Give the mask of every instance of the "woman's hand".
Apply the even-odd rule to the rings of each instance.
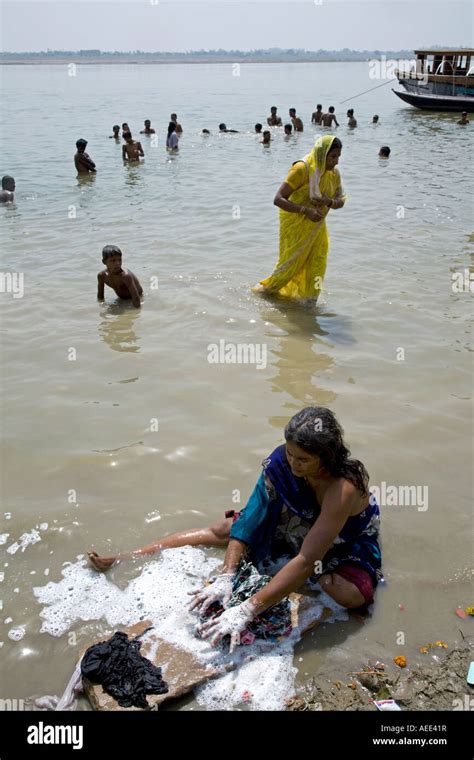
[[[197,629],[203,639],[211,638],[210,645],[215,647],[221,639],[226,635],[230,635],[230,645],[229,654],[233,652],[236,646],[240,644],[240,635],[255,616],[255,607],[249,599],[239,605],[227,609],[217,618],[204,623]]]
[[[324,213],[323,212],[314,207],[306,207],[304,212],[304,216],[308,219],[313,222],[317,222],[321,221],[324,217]]]
[[[198,610],[202,615],[211,604],[217,601],[221,602],[223,607],[227,605],[233,593],[232,584],[233,573],[223,573],[217,577],[213,583],[200,590],[193,591],[188,593],[196,597],[189,606],[190,611],[199,606]]]
[[[329,208],[331,208],[333,203],[333,199],[328,196],[323,194],[321,197],[321,203]]]

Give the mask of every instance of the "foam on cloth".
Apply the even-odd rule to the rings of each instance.
[[[293,647],[299,632],[294,632],[288,639],[272,644],[258,640],[250,646],[238,647],[232,656],[210,646],[208,641],[194,637],[198,617],[187,609],[191,599],[187,592],[201,588],[204,582],[215,573],[223,560],[207,556],[203,550],[188,546],[162,551],[157,560],[148,562],[138,577],[121,590],[105,576],[89,568],[83,560],[65,566],[62,571],[62,580],[32,589],[38,601],[44,607],[39,614],[43,621],[41,631],[60,637],[78,622],[104,619],[110,629],[123,628],[144,619],[153,621],[154,630],[143,637],[156,635],[175,645],[191,652],[200,662],[220,666],[232,661],[238,666],[232,672],[195,690],[198,703],[208,709],[232,709],[242,703],[245,691],[252,695],[248,705],[251,710],[283,710],[285,698],[293,694],[296,670],[293,666]],[[341,609],[335,603],[327,604],[329,598],[325,595],[305,615],[305,625],[310,618],[317,619],[325,605],[339,610],[330,620],[341,616]]]

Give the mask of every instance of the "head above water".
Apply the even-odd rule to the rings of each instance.
[[[210,135],[210,131],[208,129],[204,128],[203,128],[201,132],[201,134],[206,135]]]
[[[381,157],[388,158],[390,154],[391,150],[389,146],[382,146],[379,151],[379,157]]]
[[[6,190],[12,193],[15,189],[15,181],[13,177],[9,175],[4,175],[2,178],[2,190]]]
[[[322,110],[322,106],[321,104],[317,104],[317,109],[318,111]]]
[[[120,130],[120,126],[118,125],[114,125],[113,128],[113,132],[118,135],[118,134]]]
[[[151,121],[149,119],[145,119],[147,120],[144,120],[144,126],[148,128],[151,126]]]
[[[348,117],[352,117],[354,114],[354,108],[353,110],[352,108],[347,110],[347,115]]]
[[[260,123],[256,123],[255,126],[255,131],[256,133],[260,133],[262,131],[263,125]]]
[[[176,122],[177,122],[177,115],[176,113],[172,113],[170,116],[170,120]]]
[[[79,152],[84,152],[85,149],[87,145],[87,141],[85,139],[81,138],[76,141],[76,146]]]
[[[296,116],[296,109],[294,108],[290,108],[289,111],[289,115],[292,116]]]
[[[372,119],[372,123],[377,123],[379,120],[379,116],[376,114],[375,114]]]
[[[293,473],[297,477],[315,477],[319,475],[328,474],[333,477],[343,477],[352,482],[363,494],[367,493],[368,474],[363,464],[357,460],[350,459],[350,451],[346,446],[343,439],[343,430],[333,413],[329,409],[322,407],[306,407],[292,417],[286,426],[284,433],[286,441],[286,449],[288,462]]]
[[[221,131],[225,131],[227,128],[225,123],[221,123],[220,125],[219,123],[219,130]]]
[[[330,106],[328,110],[330,114],[333,114],[335,110],[335,107],[334,106]]]
[[[285,134],[291,134],[293,128],[291,124],[285,124],[284,126],[284,130]]]
[[[277,107],[276,106],[272,106],[270,110],[272,114],[276,114],[277,110]]]
[[[125,141],[130,142],[128,141],[133,141],[132,135],[131,135],[130,131],[126,131],[122,133],[122,135]]]
[[[128,123],[124,122],[123,124],[122,122],[122,131],[130,131],[130,129]]]

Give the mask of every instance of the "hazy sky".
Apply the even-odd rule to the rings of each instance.
[[[180,51],[217,48],[246,50],[271,47],[316,49],[412,49],[430,45],[473,46],[473,12],[470,0],[398,0],[392,3],[380,0],[213,0],[206,2],[199,0],[62,0],[55,2],[40,0],[0,0],[1,18],[1,49],[11,51],[95,48],[106,50]]]

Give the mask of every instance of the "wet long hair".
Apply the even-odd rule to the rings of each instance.
[[[176,131],[176,123],[172,121],[170,121],[168,127],[168,137],[174,132]]]
[[[342,477],[348,479],[365,496],[368,492],[369,475],[364,465],[358,460],[350,458],[350,450],[345,444],[343,438],[343,430],[335,416],[329,409],[322,407],[306,407],[291,418],[285,429],[285,439],[295,444],[308,453],[319,457],[324,468],[334,477]]]

